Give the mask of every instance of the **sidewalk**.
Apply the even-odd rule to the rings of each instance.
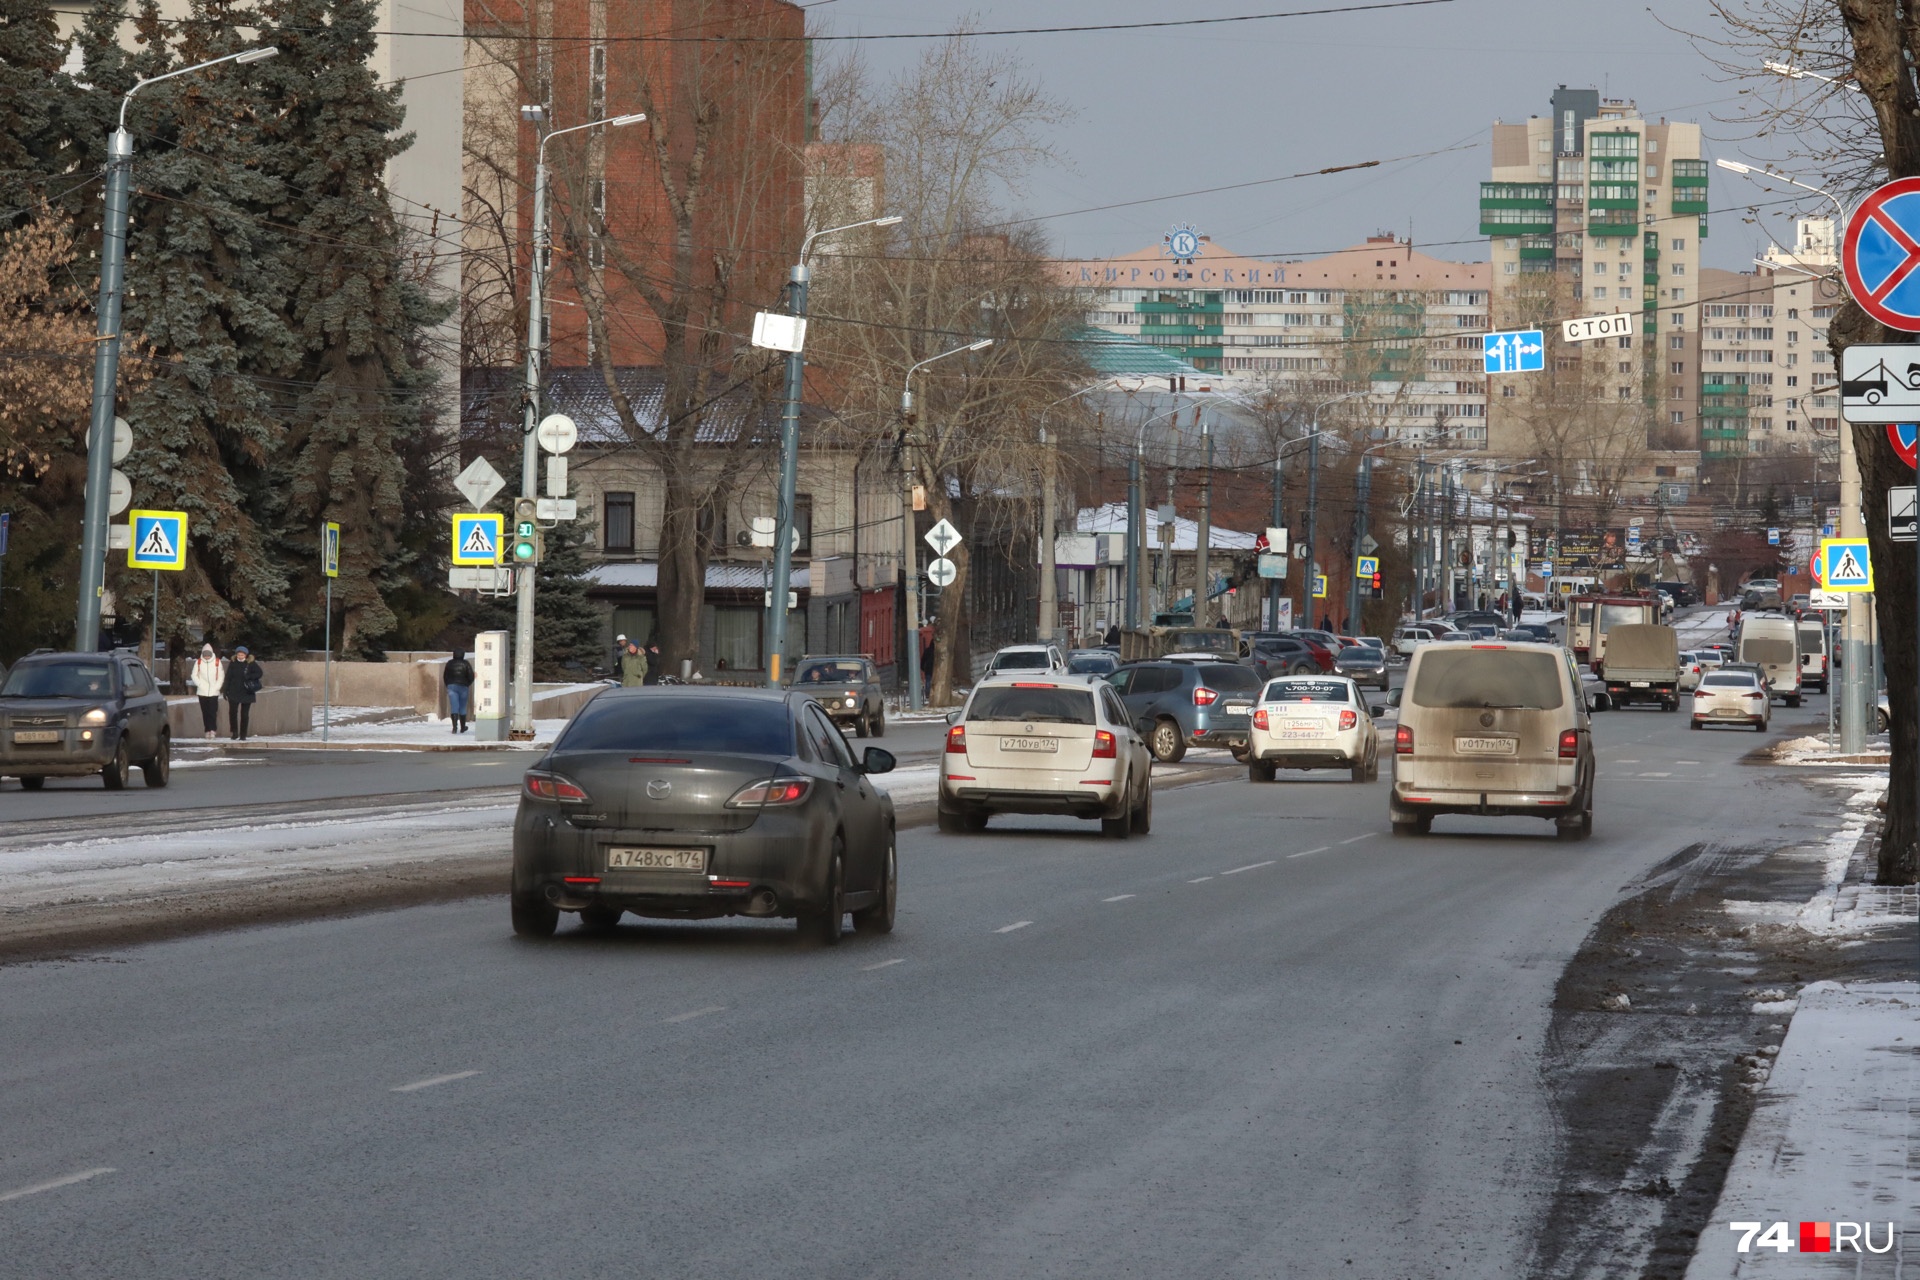
[[[1920,1276],[1920,983],[1850,985],[1820,981],[1803,989],[1790,1029],[1765,1083],[1715,1210],[1686,1273],[1686,1280],[1839,1275],[1892,1278]],[[1883,1251],[1889,1242],[1888,1222],[1895,1224],[1891,1251],[1864,1253],[1845,1247],[1816,1261],[1800,1255],[1801,1223],[1872,1225],[1867,1242]],[[1759,1223],[1763,1232],[1777,1222],[1787,1223],[1787,1253],[1750,1241],[1748,1253],[1736,1251],[1745,1232],[1729,1228],[1732,1223]]]

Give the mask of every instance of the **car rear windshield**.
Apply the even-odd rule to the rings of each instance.
[[[998,654],[994,660],[994,669],[999,670],[1043,669],[1049,667],[1049,655],[1044,651],[1021,651]]]
[[[657,753],[713,753],[785,757],[794,754],[795,739],[785,703],[764,698],[651,695],[598,697],[577,714],[555,744],[555,752],[616,751]]]
[[[1068,660],[1068,670],[1077,674],[1103,674],[1111,672],[1117,665],[1117,658],[1112,654],[1101,653],[1088,655],[1071,655]]]
[[[1271,680],[1262,693],[1262,702],[1321,702],[1348,703],[1347,685],[1343,682],[1300,679]]]
[[[0,697],[102,698],[111,696],[113,688],[110,665],[100,662],[47,662],[20,665],[13,669],[0,689]]]
[[[1200,681],[1208,687],[1223,692],[1254,692],[1260,688],[1260,676],[1250,668],[1236,665],[1206,665],[1199,668]]]
[[[1085,689],[1049,687],[1023,687],[1015,685],[985,687],[976,693],[966,716],[971,721],[1023,721],[1081,725],[1096,724],[1093,694]]]
[[[1760,664],[1781,665],[1793,663],[1797,658],[1796,645],[1783,639],[1757,637],[1744,641],[1741,650],[1741,660]]]
[[[1336,660],[1340,662],[1365,662],[1371,664],[1376,664],[1383,660],[1380,651],[1366,646],[1351,646],[1341,650]]]
[[[807,662],[799,668],[795,677],[796,683],[858,683],[864,681],[864,666],[859,661]]]
[[[1563,705],[1561,670],[1554,656],[1544,652],[1449,648],[1422,650],[1411,694],[1414,705],[1431,708],[1500,708],[1555,709]]]
[[[1702,681],[1702,688],[1742,688],[1749,689],[1758,687],[1758,679],[1752,675],[1745,673],[1720,673],[1705,676]]]
[[[1797,631],[1799,653],[1803,655],[1824,653],[1824,636],[1822,628],[1802,626]]]

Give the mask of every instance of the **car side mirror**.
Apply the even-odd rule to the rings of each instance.
[[[1393,708],[1397,708],[1401,705],[1404,692],[1402,689],[1396,689],[1389,692],[1387,699],[1387,706]]]
[[[957,709],[948,713],[945,718],[945,722],[949,727],[960,722],[963,713],[963,709]]]
[[[1135,721],[1134,727],[1136,732],[1143,738],[1150,738],[1156,726],[1153,718],[1144,716]]]
[[[896,758],[890,751],[877,747],[867,747],[862,756],[862,771],[869,775],[885,774],[894,771],[897,763]]]
[[[1595,694],[1592,710],[1598,712],[1611,710],[1613,705],[1611,697],[1607,694]]]
[[[1369,713],[1373,716],[1380,716],[1385,714],[1389,708],[1383,705],[1375,705],[1369,707]]]

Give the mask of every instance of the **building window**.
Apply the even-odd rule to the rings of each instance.
[[[590,76],[588,114],[588,120],[598,120],[606,116],[607,52],[604,44],[595,44],[590,47]]]
[[[1669,348],[1672,350],[1684,350],[1686,346],[1686,341],[1683,335],[1674,335],[1669,337]]]
[[[1607,286],[1596,285],[1592,288],[1591,295],[1594,300],[1605,300],[1607,297]]]
[[[793,528],[798,537],[794,553],[798,555],[810,554],[812,550],[812,499],[810,494],[796,494],[794,499],[793,518]]]
[[[588,258],[590,267],[596,270],[604,268],[604,239],[606,231],[606,184],[603,178],[596,177],[589,182],[589,198],[591,210],[589,230]]]
[[[1620,400],[1626,401],[1631,399],[1633,392],[1631,387],[1626,386],[1622,386],[1617,389]]]
[[[762,667],[761,634],[765,608],[758,606],[717,605],[714,609],[714,653],[716,664],[723,662],[732,670],[756,670]]]
[[[603,498],[603,549],[608,552],[632,552],[635,548],[634,493],[630,491],[621,492],[607,491]]]
[[[1616,339],[1618,348],[1624,350],[1631,349],[1632,345],[1632,340],[1631,336],[1621,336]],[[1627,295],[1623,292],[1623,297]]]
[[[1675,287],[1670,290],[1673,301],[1680,302],[1685,300],[1685,289],[1680,287]]]
[[[1797,387],[1799,383],[1798,375],[1786,375],[1785,380],[1785,385],[1789,387]]]
[[[1632,371],[1632,361],[1620,361],[1617,365],[1617,371],[1622,374],[1630,374]]]
[[[1686,264],[1683,262],[1676,262],[1671,265],[1671,274],[1675,276],[1684,276],[1686,273]]]
[[[1686,367],[1684,361],[1675,361],[1670,363],[1670,373],[1677,375],[1684,375]]]
[[[1673,238],[1670,243],[1671,250],[1675,252],[1684,252],[1686,247],[1686,241],[1682,238]]]
[[[1676,410],[1670,412],[1670,422],[1675,426],[1683,425],[1685,421],[1685,415],[1683,411]]]

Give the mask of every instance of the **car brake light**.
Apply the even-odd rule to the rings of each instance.
[[[1414,735],[1412,729],[1406,725],[1401,725],[1396,728],[1395,743],[1395,754],[1414,754]]]
[[[585,803],[589,798],[587,793],[575,783],[558,775],[530,771],[525,778],[525,792],[531,797],[568,803]]]
[[[1049,689],[1058,688],[1057,684],[1041,682],[1015,682],[1011,687],[1020,688],[1045,688]]]
[[[1099,730],[1095,734],[1092,758],[1099,759],[1117,759],[1117,741],[1115,735],[1109,731]]]
[[[1357,724],[1357,713],[1351,710],[1343,710],[1340,714],[1339,728],[1343,731],[1353,729]]]
[[[1474,649],[1495,650],[1504,650],[1507,646],[1500,644],[1475,644],[1470,647]]]
[[[966,736],[964,724],[957,724],[950,727],[947,737],[945,749],[947,753],[955,753],[964,754],[966,750]]]
[[[1212,705],[1219,697],[1218,692],[1205,686],[1197,686],[1193,692],[1192,698],[1194,705],[1203,707]]]
[[[812,790],[811,780],[795,778],[773,778],[743,787],[725,802],[728,808],[740,808],[783,807],[801,803]]]
[[[1252,726],[1264,730],[1269,729],[1268,711],[1264,706],[1255,710],[1252,717]]]
[[[1558,757],[1564,759],[1577,759],[1579,742],[1577,729],[1566,729],[1560,734],[1558,746]]]

